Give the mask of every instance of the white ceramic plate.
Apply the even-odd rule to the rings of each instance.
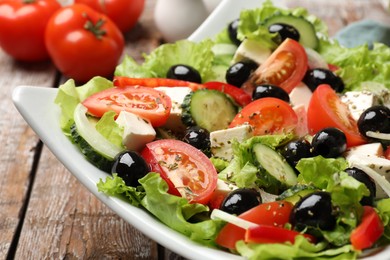
[[[239,257],[219,251],[203,247],[193,242],[186,237],[164,225],[145,211],[113,197],[109,197],[98,191],[96,185],[100,178],[105,179],[108,175],[104,172],[99,170],[87,161],[79,151],[69,140],[63,133],[60,128],[59,121],[60,109],[54,104],[54,100],[57,93],[57,89],[31,86],[19,86],[14,90],[12,98],[16,107],[27,122],[45,144],[64,166],[85,186],[99,199],[126,221],[150,238],[165,247],[189,259],[240,259]]]
[[[106,179],[107,174],[99,170],[87,161],[75,146],[65,137],[60,128],[59,123],[59,118],[60,112],[58,106],[54,105],[54,100],[57,93],[57,89],[39,87],[37,86],[20,86],[15,89],[12,97],[15,105],[19,112],[44,143],[65,167],[86,187],[99,199],[126,221],[150,238],[165,247],[188,259],[244,259],[241,257],[218,250],[208,248],[195,243],[179,233],[169,228],[157,220],[145,211],[113,197],[109,197],[103,194],[98,192],[96,185],[100,178]],[[237,17],[242,9],[257,7],[261,5],[261,1],[257,0],[224,0],[216,9],[205,22],[189,39],[197,41],[205,37],[209,37],[220,31],[228,22]],[[390,254],[390,248],[377,254],[366,259],[387,259]]]

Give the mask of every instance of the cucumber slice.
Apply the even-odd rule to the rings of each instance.
[[[117,146],[110,142],[103,136],[97,131],[93,124],[91,124],[86,114],[88,109],[80,103],[75,109],[74,114],[74,119],[78,134],[98,153],[103,156],[109,159],[113,160],[117,154],[121,152],[123,149]]]
[[[182,104],[183,113],[182,114],[182,120],[184,124],[188,126],[197,125],[209,131],[210,132],[227,128],[237,113],[237,107],[227,95],[217,90],[201,89],[187,95]]]
[[[300,201],[303,197],[319,190],[314,187],[301,184],[297,184],[290,188],[285,191],[277,197],[277,200],[283,200],[291,202],[292,204],[296,204],[299,200]]]
[[[94,149],[83,137],[82,138],[78,132],[75,124],[73,124],[70,129],[71,136],[73,143],[77,145],[88,161],[90,162],[98,168],[106,172],[110,173],[114,161],[111,159],[109,159],[94,150]]]
[[[313,24],[304,18],[291,15],[279,14],[272,16],[264,21],[264,26],[268,27],[273,24],[277,23],[286,24],[294,27],[300,34],[300,38],[299,42],[304,46],[312,49],[316,49],[318,47],[319,41]]]
[[[275,179],[281,184],[282,188],[288,188],[296,184],[297,184],[297,176],[295,172],[291,166],[287,162],[283,156],[269,146],[262,144],[258,143],[253,146],[253,150],[255,157],[257,161],[260,165],[263,170],[264,168],[264,173],[270,177]]]

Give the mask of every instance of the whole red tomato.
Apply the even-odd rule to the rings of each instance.
[[[78,82],[85,82],[95,76],[111,77],[124,49],[124,39],[122,33],[117,27],[106,15],[102,14],[83,4],[75,4],[63,8],[54,14],[49,21],[46,28],[45,38],[45,42],[50,55],[55,65],[62,73]]]
[[[124,33],[130,30],[135,25],[139,18],[144,8],[145,0],[75,0],[75,3],[83,3],[100,12],[105,14],[117,25],[120,30]]]
[[[25,61],[38,61],[48,59],[49,55],[46,49],[44,39],[45,27],[52,14],[56,11],[61,8],[60,4],[55,0],[2,0],[0,3],[0,47],[11,56],[18,60]]]

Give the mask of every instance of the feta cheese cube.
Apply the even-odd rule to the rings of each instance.
[[[290,93],[289,95],[291,104],[294,106],[304,105],[306,112],[308,109],[308,108],[312,94],[312,92],[309,87],[308,87],[303,83],[301,83],[295,87],[294,88]]]
[[[158,87],[154,89],[164,92],[167,96],[169,96],[170,97],[172,102],[172,106],[170,114],[168,119],[166,123],[163,127],[173,131],[176,132],[180,132],[184,131],[186,127],[182,122],[181,117],[182,113],[182,109],[181,106],[183,102],[185,97],[192,91],[192,89],[188,87]]]
[[[348,91],[350,92],[346,92],[342,97],[341,95],[341,101],[345,103],[348,107],[351,113],[352,117],[356,120],[358,120],[361,114],[367,109],[376,104],[378,104],[378,99],[372,92],[366,91]]]
[[[249,59],[254,61],[258,64],[262,64],[271,54],[271,50],[269,48],[265,47],[257,42],[252,40],[245,39],[239,46],[234,55],[233,60],[234,63],[238,62],[242,60],[246,60]]]
[[[150,122],[132,113],[125,111],[121,111],[115,122],[124,129],[123,134],[123,143],[127,149],[137,151],[141,150],[145,145],[145,144],[154,140],[156,136],[156,132]]]
[[[211,152],[213,156],[221,158],[229,161],[233,158],[232,143],[233,139],[236,139],[239,143],[253,136],[252,126],[248,125],[239,126],[227,129],[214,131],[210,133]]]
[[[352,154],[353,155],[349,155],[346,159],[350,164],[361,165],[368,167],[372,169],[381,175],[385,177],[388,182],[390,179],[390,160],[387,159],[382,157],[372,155]],[[388,197],[387,195],[381,187],[377,183],[376,188],[377,188],[376,195],[377,198],[383,198]]]
[[[378,157],[379,157],[383,156],[384,152],[382,145],[378,142],[379,143],[372,143],[356,146],[349,149],[345,152],[344,156],[347,158],[351,156],[357,155],[361,155],[369,157],[373,156]]]
[[[384,153],[383,146],[379,143],[370,143],[350,148],[349,150],[345,152],[344,156],[350,164],[354,164],[361,165],[369,167],[377,172],[383,176],[388,180],[390,180],[390,160],[388,160],[383,157]],[[377,192],[376,197],[381,198],[386,197],[386,193],[381,189],[379,185],[375,185],[377,186]]]

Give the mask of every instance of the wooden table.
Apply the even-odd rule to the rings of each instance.
[[[11,95],[14,88],[19,85],[29,85],[55,87],[64,80],[50,62],[30,64],[16,62],[0,50],[0,118],[0,259],[79,259],[83,258],[94,259],[108,258],[113,259],[179,259],[180,257],[156,244],[121,219],[93,196],[61,165],[20,116],[12,104]],[[328,24],[331,35],[347,24],[363,18],[370,18],[390,24],[390,18],[377,0],[315,0],[295,0],[287,2],[289,6],[303,6],[308,8],[310,12],[324,19]],[[153,22],[153,11],[155,0],[147,0],[145,10],[138,25],[127,36],[126,52],[141,61],[143,52],[147,53],[163,42]]]

